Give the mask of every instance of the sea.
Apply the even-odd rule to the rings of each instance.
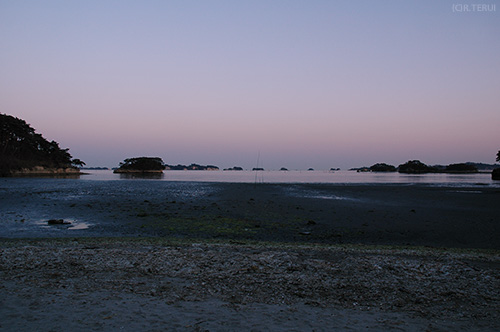
[[[80,176],[79,180],[102,181],[115,181],[135,179],[163,181],[204,182],[245,183],[311,183],[352,184],[418,184],[434,186],[450,186],[455,187],[485,186],[500,187],[500,181],[492,180],[491,173],[455,174],[438,173],[418,174],[405,174],[394,172],[385,173],[349,171],[345,170],[333,171],[275,171],[271,170],[267,171],[173,171],[169,170],[159,174],[145,176],[141,175],[116,174],[109,170],[85,170],[85,174]]]

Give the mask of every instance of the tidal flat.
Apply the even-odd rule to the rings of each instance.
[[[270,241],[304,243],[390,245],[500,249],[500,224],[497,219],[500,214],[500,188],[478,185],[464,187],[395,184],[391,185],[357,184],[271,184],[139,181],[84,181],[57,179],[10,179],[0,183],[0,237],[9,238],[54,237],[151,237]],[[67,225],[48,225],[47,220],[60,219],[72,223]]]
[[[103,182],[37,179],[23,179],[11,186],[5,181],[0,184],[0,278],[0,329],[37,330],[47,331],[68,328],[75,330],[179,330],[198,331],[265,330],[329,330],[333,329],[422,331],[431,330],[495,331],[500,329],[500,268],[498,188],[480,185],[456,188],[421,185],[246,184],[139,181]],[[48,225],[48,219],[63,219],[71,225]]]

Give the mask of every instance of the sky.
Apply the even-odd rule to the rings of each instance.
[[[381,162],[397,165],[416,158],[427,164],[445,164],[469,161],[493,163],[500,144],[500,1],[448,1],[320,1],[271,0],[233,1],[150,0],[136,1],[85,0],[59,1],[0,0],[0,112],[22,118],[49,140],[54,140],[88,165],[113,167],[126,158],[142,156],[159,156],[168,164],[210,164],[225,168],[234,166],[267,168],[318,169],[361,167]]]

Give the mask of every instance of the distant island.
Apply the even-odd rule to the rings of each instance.
[[[413,174],[426,173],[459,173],[463,174],[470,173],[478,173],[478,168],[474,164],[470,163],[462,163],[450,164],[446,166],[440,165],[429,166],[423,163],[418,160],[414,160],[398,166],[397,170],[401,173],[409,173]]]
[[[179,164],[174,166],[172,165],[165,165],[165,169],[168,170],[207,170],[214,171],[219,170],[219,167],[212,165],[201,165],[195,164],[193,163],[188,166]]]
[[[207,165],[191,164],[187,166],[179,164],[177,165],[171,165],[165,164],[161,158],[157,157],[139,157],[135,158],[124,159],[124,162],[120,163],[120,167],[114,170],[114,173],[160,173],[164,170],[189,170],[187,171],[196,170],[208,170],[212,171],[219,170],[219,167],[212,165]]]
[[[390,165],[383,163],[379,163],[372,165],[369,169],[370,171],[375,172],[394,172],[396,171],[396,167],[392,165]]]
[[[165,165],[162,159],[158,157],[136,157],[134,158],[129,158],[120,163],[119,167],[112,172],[116,173],[162,173],[165,168]]]
[[[0,176],[27,176],[31,175],[36,176],[42,175],[51,176],[72,176],[81,174],[79,167],[86,164],[78,159],[73,159],[67,148],[62,150],[57,142],[47,140],[33,128],[23,120],[9,115],[0,113]]]
[[[224,169],[224,171],[243,171],[243,168],[238,166],[234,166],[234,167]]]
[[[410,174],[439,173],[456,173],[460,174],[477,173],[480,171],[490,171],[499,165],[469,162],[444,165],[427,165],[418,160],[411,160],[396,167],[395,166],[383,163],[378,163],[368,167],[351,168],[350,171],[365,172],[396,172]]]

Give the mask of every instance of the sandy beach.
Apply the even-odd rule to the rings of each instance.
[[[389,330],[422,331],[474,330],[493,331],[500,329],[500,262],[498,188],[479,185],[464,188],[411,185],[254,184],[215,183],[178,183],[147,181],[94,182],[42,181],[25,180],[10,186],[6,180],[0,184],[0,198],[2,202],[0,233],[0,318],[0,330],[84,330],[263,331]],[[60,218],[72,224],[48,226],[47,219]]]

